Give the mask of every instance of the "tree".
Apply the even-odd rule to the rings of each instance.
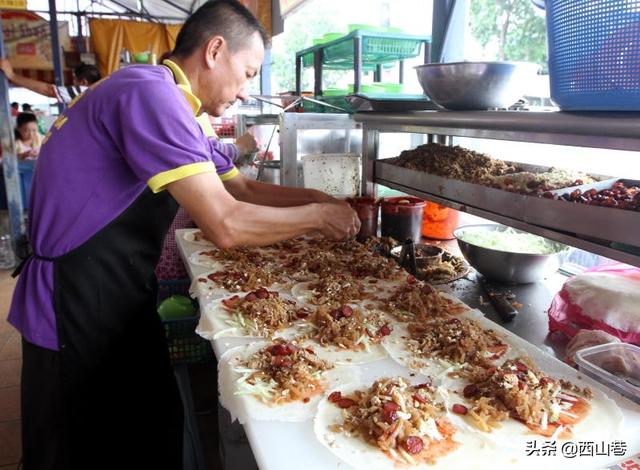
[[[502,60],[525,61],[537,63],[547,70],[547,54],[546,29],[544,17],[538,15],[529,1],[525,0],[471,0],[471,7],[470,24],[472,33],[476,40],[488,51],[495,48],[495,55],[493,59]]]

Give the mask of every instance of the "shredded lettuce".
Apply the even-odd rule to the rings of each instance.
[[[481,230],[476,231],[474,230],[463,231],[459,238],[463,241],[481,247],[507,252],[531,254],[553,254],[562,251],[565,247],[560,244],[535,235],[516,231],[511,228],[504,230],[487,231]]]

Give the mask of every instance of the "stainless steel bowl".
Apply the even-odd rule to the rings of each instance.
[[[492,224],[480,224],[463,226],[453,231],[464,258],[478,271],[486,277],[490,279],[510,284],[522,284],[535,282],[549,275],[558,269],[562,262],[569,252],[569,248],[563,244],[551,242],[557,246],[557,252],[552,254],[531,254],[502,251],[478,246],[465,241],[464,234],[473,231],[504,231],[507,226]],[[526,233],[514,229],[517,232]]]
[[[415,67],[419,81],[426,95],[436,104],[444,108],[454,110],[480,110],[494,108],[508,108],[521,98],[526,90],[528,81],[538,73],[539,66],[533,63],[519,62],[459,62],[457,63],[448,63],[428,64]]]

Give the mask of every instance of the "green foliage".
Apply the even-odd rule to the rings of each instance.
[[[528,0],[471,0],[470,26],[473,35],[480,44],[487,50],[496,49],[495,56],[491,59],[500,60],[526,61],[540,64],[546,71],[547,65],[547,50],[545,18],[536,13],[533,6]]]

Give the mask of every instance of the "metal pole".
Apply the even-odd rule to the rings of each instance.
[[[15,150],[15,146],[8,92],[9,85],[5,75],[0,72],[0,143],[2,151],[2,167],[5,185],[12,239],[16,241],[24,235],[25,229],[23,214],[23,208],[18,168],[17,156]],[[0,57],[6,57],[3,39],[2,23],[0,18]]]
[[[271,65],[272,61],[271,48],[267,48],[265,51],[263,64],[262,65],[260,76],[260,91],[261,95],[271,95]]]
[[[354,55],[354,93],[360,93],[361,84],[362,76],[362,45],[360,36],[355,36],[353,39]]]
[[[52,49],[52,57],[54,68],[55,85],[60,86],[64,86],[64,80],[62,66],[61,52],[59,40],[59,36],[56,5],[55,0],[49,0],[49,14],[50,16],[49,21]],[[63,105],[59,102],[58,107],[60,114],[63,109]]]

